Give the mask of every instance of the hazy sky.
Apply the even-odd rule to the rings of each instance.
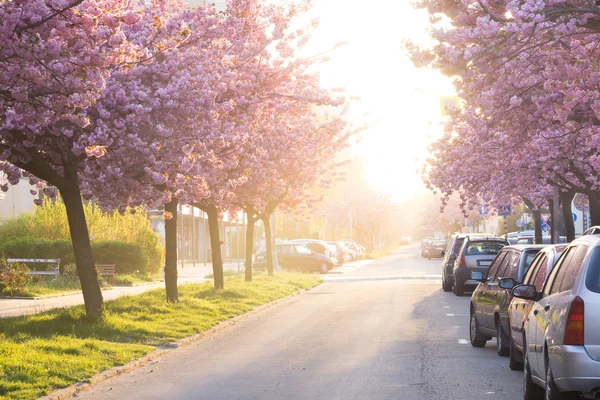
[[[354,149],[355,154],[363,156],[367,161],[367,175],[373,188],[391,194],[398,200],[408,199],[415,192],[423,190],[423,185],[418,172],[427,154],[427,142],[441,133],[440,96],[454,94],[450,80],[432,71],[415,68],[405,54],[401,45],[403,40],[410,39],[423,42],[427,40],[426,30],[429,25],[425,11],[412,9],[408,0],[379,0],[375,1],[341,0],[314,0],[314,14],[320,17],[320,25],[309,46],[316,52],[327,50],[340,41],[348,41],[348,44],[331,53],[331,62],[321,67],[323,84],[345,87],[351,95],[358,95],[361,99],[353,108],[354,115],[369,113],[369,118],[379,122],[364,134],[364,140]]]

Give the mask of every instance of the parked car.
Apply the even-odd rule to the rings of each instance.
[[[511,369],[516,370],[523,368],[523,341],[524,323],[534,302],[529,300],[513,297],[508,309],[508,316],[510,343],[510,361],[509,365]],[[550,271],[551,271],[560,255],[564,250],[567,245],[556,245],[546,246],[537,254],[522,281],[523,285],[534,285],[537,292],[542,292],[543,286]]]
[[[523,279],[537,253],[545,246],[542,245],[513,245],[502,248],[485,274],[481,272],[472,272],[471,278],[480,282],[472,295],[470,305],[470,342],[473,347],[483,347],[487,341],[494,337],[498,338],[496,349],[499,356],[508,356],[510,349],[510,341],[508,317],[508,310],[512,297],[512,288]]]
[[[337,250],[324,241],[316,239],[293,239],[288,242],[293,243],[304,245],[316,253],[324,255],[331,259],[336,263],[339,262],[336,260],[337,256]]]
[[[439,258],[439,257],[443,257],[445,249],[446,249],[447,245],[447,241],[445,240],[433,240],[428,243],[428,244],[425,250],[426,256],[429,260],[434,257]]]
[[[449,239],[447,247],[444,251],[442,263],[442,287],[445,292],[449,292],[452,291],[454,283],[454,273],[453,271],[454,263],[464,241],[467,236],[472,239],[481,238],[487,238],[493,236],[482,234],[455,234]]]
[[[464,240],[453,267],[454,283],[454,293],[458,296],[463,296],[466,286],[477,286],[480,282],[471,279],[471,272],[476,271],[485,274],[494,259],[503,247],[509,244],[506,240],[498,238],[476,239],[467,236]]]
[[[534,302],[524,324],[524,399],[542,398],[545,394],[545,399],[568,399],[583,395],[588,398],[600,398],[600,235],[585,235],[569,244],[560,256],[545,283],[543,289],[540,293],[535,285],[518,285],[513,290],[513,296]]]
[[[344,241],[344,246],[345,244],[350,260],[348,261],[352,261],[356,260],[360,258],[360,250],[356,244],[357,243],[355,243],[351,241]]]
[[[334,264],[332,259],[316,252],[303,245],[296,243],[279,243],[275,245],[278,264],[285,270],[295,270],[305,272],[315,272],[326,273],[333,268]],[[264,250],[261,252],[256,252],[254,259],[253,268],[261,269],[266,267],[266,259]]]
[[[346,260],[347,255],[346,254],[347,252],[343,242],[339,242],[329,241],[328,244],[336,248],[336,259],[335,261],[337,266],[341,266]]]

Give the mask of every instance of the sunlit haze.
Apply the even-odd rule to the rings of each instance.
[[[364,139],[353,148],[354,155],[365,157],[368,181],[375,190],[391,194],[395,200],[404,200],[424,188],[418,172],[427,153],[427,142],[441,132],[440,96],[454,94],[450,80],[437,72],[414,67],[402,48],[402,41],[408,39],[420,42],[427,41],[428,18],[425,12],[413,8],[408,1],[388,0],[379,1],[375,4],[355,1],[333,0],[316,0],[313,12],[320,20],[320,25],[310,43],[310,49],[317,53],[331,48],[334,44],[344,41],[349,43],[330,54],[330,62],[320,67],[324,85],[345,87],[350,95],[359,96],[360,100],[353,105],[352,114],[357,117],[368,113],[368,119],[375,122],[374,126],[364,133]]]

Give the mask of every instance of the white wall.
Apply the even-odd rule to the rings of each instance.
[[[34,205],[33,200],[37,198],[37,195],[31,195],[29,191],[34,188],[28,184],[28,179],[22,179],[18,185],[9,185],[9,190],[5,193],[2,192],[4,198],[0,198],[0,218],[13,218],[25,212],[32,212],[36,206]]]

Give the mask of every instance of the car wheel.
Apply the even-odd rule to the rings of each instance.
[[[504,334],[500,320],[498,319],[496,323],[496,329],[497,347],[496,345],[497,354],[502,357],[506,357],[509,356],[510,350],[509,343],[509,338]]]
[[[469,329],[470,333],[470,342],[473,347],[484,347],[486,343],[485,335],[484,337],[479,330],[475,314],[474,312],[471,312],[470,325]]]
[[[579,397],[572,393],[561,393],[558,389],[556,385],[549,365],[547,365],[546,379],[545,390],[545,400],[573,400],[579,398]]]
[[[513,342],[512,337],[510,337],[509,342],[510,340],[509,351],[509,367],[510,369],[515,371],[519,370],[523,370],[523,366],[524,368],[523,362],[518,361],[516,357],[517,350],[516,349]]]
[[[531,376],[531,372],[526,351],[526,343],[524,340],[523,344],[524,352],[523,387],[523,396],[524,400],[542,400],[544,397],[544,393],[543,389],[535,384]]]
[[[464,294],[464,288],[463,284],[460,283],[455,280],[454,287],[454,294],[457,296],[463,296]]]
[[[442,283],[442,289],[446,292],[451,292],[452,290],[452,285],[449,284],[445,278],[443,278]]]
[[[329,270],[329,268],[327,264],[328,263],[322,263],[320,267],[320,271],[322,274],[326,274]]]

